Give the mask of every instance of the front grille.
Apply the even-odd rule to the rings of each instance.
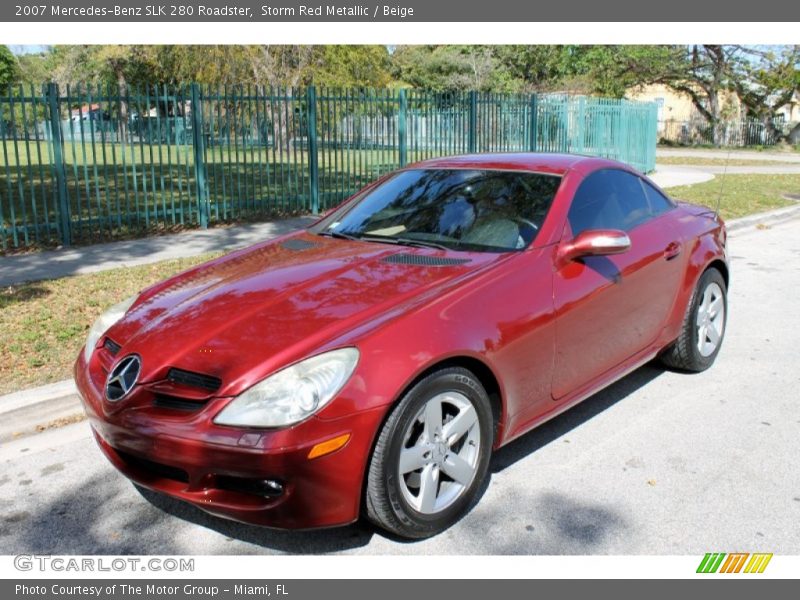
[[[196,373],[175,368],[171,368],[167,375],[167,380],[174,383],[199,388],[213,392],[217,391],[221,386],[222,382],[219,378],[207,375]]]
[[[129,454],[120,450],[116,450],[117,454],[127,465],[151,475],[184,483],[188,483],[189,479],[188,473],[182,469],[174,467]]]
[[[398,264],[426,266],[451,266],[458,265],[470,262],[470,259],[465,259],[433,256],[418,254],[405,254],[404,253],[391,255],[383,259],[383,262]]]
[[[188,400],[181,398],[164,394],[156,394],[153,402],[154,406],[160,408],[190,412],[196,411],[200,409],[205,405],[206,401],[202,400],[198,401]]]
[[[116,356],[119,352],[121,348],[121,346],[106,336],[104,343],[104,347],[112,356]]]

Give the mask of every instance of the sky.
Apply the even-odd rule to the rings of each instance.
[[[31,54],[44,52],[48,47],[47,45],[8,45],[9,48],[13,54],[18,55]]]

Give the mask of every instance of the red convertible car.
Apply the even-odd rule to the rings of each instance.
[[[104,313],[94,325],[75,366],[75,377],[98,444],[110,462],[137,484],[188,502],[208,512],[245,522],[284,528],[312,528],[346,524],[362,516],[399,535],[416,539],[442,532],[468,510],[486,476],[490,453],[654,358],[683,371],[703,371],[715,361],[725,332],[729,272],[724,225],[713,210],[672,200],[646,177],[611,160],[568,155],[499,154],[458,156],[417,163],[387,175],[350,198],[307,229],[228,254],[155,285]]]

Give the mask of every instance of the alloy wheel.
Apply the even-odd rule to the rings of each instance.
[[[480,455],[481,433],[478,415],[472,403],[461,392],[449,391],[434,396],[424,404],[404,432],[398,467],[400,488],[404,498],[413,509],[422,514],[435,514],[451,506],[469,487],[477,472]]]
[[[717,348],[723,336],[725,324],[725,303],[723,291],[716,282],[712,282],[704,289],[702,300],[698,306],[695,325],[697,332],[697,347],[700,354],[704,357],[710,356]]]

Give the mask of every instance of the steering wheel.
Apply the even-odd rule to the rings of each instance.
[[[538,231],[539,228],[540,227],[530,220],[526,219],[522,217],[516,217],[515,220],[517,222],[526,225],[530,227],[534,230],[534,232]]]

